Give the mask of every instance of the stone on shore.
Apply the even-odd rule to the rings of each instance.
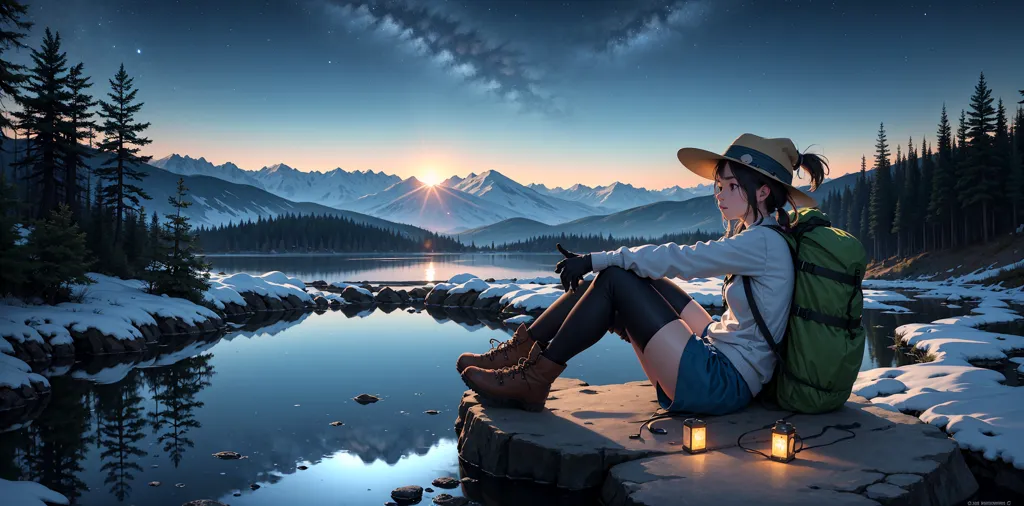
[[[373,297],[362,292],[353,286],[349,286],[344,288],[340,294],[343,299],[350,303],[357,304],[370,304],[374,301]]]
[[[654,389],[648,381],[612,385],[563,388],[552,392],[542,413],[481,405],[471,390],[464,395],[456,426],[460,456],[465,462],[491,475],[515,479],[525,479],[573,490],[590,490],[600,486],[601,501],[606,505],[673,504],[684,494],[693,504],[714,503],[855,504],[959,504],[978,489],[955,442],[936,427],[920,422],[917,418],[875,407],[861,397],[852,396],[843,409],[818,415],[794,415],[788,418],[802,437],[817,434],[826,425],[859,423],[855,438],[799,452],[795,460],[783,465],[737,447],[737,438],[743,433],[766,426],[790,412],[769,410],[755,403],[736,414],[706,418],[709,452],[692,456],[680,448],[682,416],[652,421],[651,426],[668,430],[663,436],[644,430],[640,440],[629,439],[658,408]],[[771,432],[766,429],[747,434],[742,442],[745,447],[767,452]],[[831,429],[818,438],[806,441],[805,446],[826,444],[846,436],[847,432]]]
[[[401,297],[398,292],[389,287],[384,287],[375,293],[374,298],[377,303],[398,304],[403,302]]]
[[[431,306],[442,305],[447,297],[447,290],[440,290],[435,288],[430,290],[427,294],[425,298],[425,304]]]

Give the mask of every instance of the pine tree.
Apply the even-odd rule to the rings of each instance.
[[[862,155],[861,170],[855,182],[853,193],[854,197],[849,207],[848,214],[846,221],[849,227],[849,232],[855,235],[862,241],[868,238],[861,233],[861,215],[864,199],[864,195],[867,190],[866,163],[866,156]]]
[[[879,259],[888,255],[889,233],[891,229],[893,216],[891,204],[892,195],[891,170],[889,158],[890,154],[883,125],[881,123],[876,144],[875,173],[874,183],[871,190],[870,205],[870,235],[874,240],[874,258]]]
[[[897,201],[894,212],[894,217],[891,232],[897,236],[897,257],[903,256],[902,245],[902,239],[904,229],[902,228],[905,224],[905,212],[903,209],[903,198],[898,198]]]
[[[991,140],[992,144],[991,161],[992,159],[996,198],[996,202],[1005,202],[1008,198],[1007,193],[1008,179],[1011,171],[1012,149],[1007,114],[1001,98],[996,109],[995,134]],[[993,230],[998,232],[1006,215],[993,208]]]
[[[31,54],[34,64],[30,71],[24,94],[19,99],[22,110],[15,112],[19,128],[26,131],[30,141],[24,157],[13,165],[26,168],[30,173],[27,177],[40,188],[36,195],[38,204],[36,216],[42,219],[48,217],[64,198],[63,185],[62,162],[71,150],[67,140],[68,124],[65,118],[69,112],[71,95],[67,88],[68,84],[66,54],[61,51],[59,34],[53,34],[47,28],[41,49],[33,49]]]
[[[964,176],[958,183],[957,188],[962,194],[962,204],[966,209],[980,204],[981,208],[983,241],[987,242],[989,235],[989,205],[997,199],[999,190],[995,175],[992,140],[990,135],[995,129],[995,111],[992,105],[993,98],[982,73],[971,99],[968,124],[970,140],[968,146],[967,164]]]
[[[164,237],[157,213],[153,211],[147,233],[147,248],[145,256],[145,262],[140,271],[140,276],[143,281],[147,282],[147,292],[154,293],[166,260],[167,252],[164,243]]]
[[[24,248],[21,244],[21,235],[16,229],[15,209],[17,202],[14,197],[14,188],[8,183],[0,171],[0,297],[9,294],[20,294],[27,279],[27,273],[29,266],[25,260]]]
[[[135,101],[138,90],[133,88],[133,82],[121,64],[119,71],[109,82],[113,90],[107,94],[111,102],[100,100],[101,111],[98,115],[104,120],[97,130],[104,135],[104,140],[98,146],[99,150],[111,155],[103,166],[96,170],[96,174],[107,183],[103,201],[114,211],[115,221],[114,242],[120,245],[122,225],[126,209],[138,209],[140,199],[150,199],[149,195],[140,187],[130,181],[140,181],[148,174],[138,169],[138,165],[149,162],[152,157],[138,155],[140,147],[152,143],[150,139],[138,136],[142,131],[149,127],[150,123],[135,123],[135,116],[145,103]]]
[[[14,126],[6,114],[5,104],[12,102],[19,103],[21,95],[21,86],[27,81],[28,76],[24,74],[26,68],[22,65],[12,63],[6,59],[4,53],[11,49],[22,49],[27,47],[22,41],[34,24],[23,19],[27,12],[27,6],[16,0],[3,0],[0,4],[0,150],[3,150],[6,131]]]
[[[89,167],[85,160],[89,155],[88,151],[80,142],[85,139],[85,132],[96,126],[91,119],[92,113],[90,109],[98,103],[84,91],[92,86],[88,76],[83,76],[83,64],[79,63],[69,70],[68,81],[68,90],[70,95],[69,108],[67,112],[68,130],[68,136],[67,141],[69,148],[64,161],[64,185],[65,193],[64,202],[71,207],[73,214],[77,217],[80,211],[80,198],[83,188],[80,182],[84,176],[91,179],[88,173]],[[87,185],[84,189],[87,195],[90,189]]]
[[[953,149],[954,169],[954,184],[956,200],[960,203],[960,208],[964,207],[963,200],[966,197],[964,192],[960,190],[960,183],[966,179],[967,165],[967,133],[968,131],[965,111],[961,110],[956,136],[956,143]],[[969,214],[965,212],[962,215],[964,219],[963,228],[963,242],[967,243],[970,229],[969,224]]]
[[[901,196],[904,201],[904,221],[902,225],[904,240],[908,251],[912,252],[917,250],[917,224],[923,221],[919,215],[921,204],[917,198],[921,177],[918,161],[918,155],[911,137],[908,141],[907,153],[905,161],[905,182]]]
[[[941,247],[947,247],[945,218],[949,217],[950,228],[949,226],[950,239],[953,235],[952,222],[952,211],[956,202],[955,195],[952,159],[952,131],[949,123],[945,105],[943,107],[937,134],[937,148],[935,169],[932,181],[931,194],[929,201],[929,214],[941,229]]]
[[[932,153],[931,146],[923,136],[922,141],[923,148],[922,152],[921,173],[921,178],[918,187],[917,202],[918,206],[918,218],[921,225],[922,237],[922,249],[931,249],[928,244],[929,238],[934,245],[936,243],[934,235],[934,221],[931,212],[932,206],[930,200],[932,193],[935,170],[935,165],[934,154]]]
[[[166,258],[165,264],[156,284],[156,293],[187,299],[196,303],[203,302],[203,294],[209,287],[209,265],[196,255],[199,251],[196,235],[192,234],[188,216],[182,216],[182,210],[190,206],[191,202],[185,199],[187,190],[183,178],[179,178],[176,195],[168,198],[169,202],[175,209],[175,213],[165,215],[169,221],[164,224],[164,238],[169,246],[169,253]]]
[[[1014,123],[1010,154],[1011,162],[1007,182],[1006,195],[1012,209],[1012,227],[1015,231],[1021,223],[1018,215],[1018,211],[1021,205],[1024,205],[1024,109],[1018,108]]]
[[[70,285],[93,283],[86,275],[93,261],[87,259],[91,257],[86,247],[86,238],[72,218],[70,208],[62,204],[57,210],[53,211],[48,219],[36,221],[26,244],[30,264],[29,280],[30,288],[48,304],[54,304],[68,298]]]

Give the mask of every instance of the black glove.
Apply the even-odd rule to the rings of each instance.
[[[566,250],[558,243],[555,248],[566,257],[556,264],[555,272],[560,274],[561,283],[565,291],[575,291],[586,274],[592,272],[592,262],[590,253],[581,256]]]

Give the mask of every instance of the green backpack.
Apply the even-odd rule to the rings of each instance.
[[[790,233],[778,226],[769,226],[787,239],[794,264],[795,281],[792,305],[785,337],[779,345],[775,343],[754,301],[749,277],[743,276],[745,293],[759,329],[778,358],[773,376],[760,394],[763,399],[773,400],[783,409],[810,414],[832,411],[843,406],[850,396],[862,362],[865,344],[865,331],[861,323],[863,304],[862,283],[866,267],[866,252],[861,242],[847,231],[832,227],[826,215],[816,208],[802,208],[795,228]],[[795,221],[795,213],[790,211],[790,222]]]

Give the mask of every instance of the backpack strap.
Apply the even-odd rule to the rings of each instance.
[[[832,390],[826,389],[810,383],[794,374],[786,365],[777,345],[771,335],[770,331],[765,323],[753,297],[751,281],[749,276],[743,276],[744,288],[747,299],[757,325],[771,349],[779,361],[780,368],[787,377],[816,390],[830,394]]]
[[[781,362],[782,358],[777,346],[756,304],[752,291],[752,284],[749,276],[743,276],[744,290],[750,307],[757,325],[772,351]]]

